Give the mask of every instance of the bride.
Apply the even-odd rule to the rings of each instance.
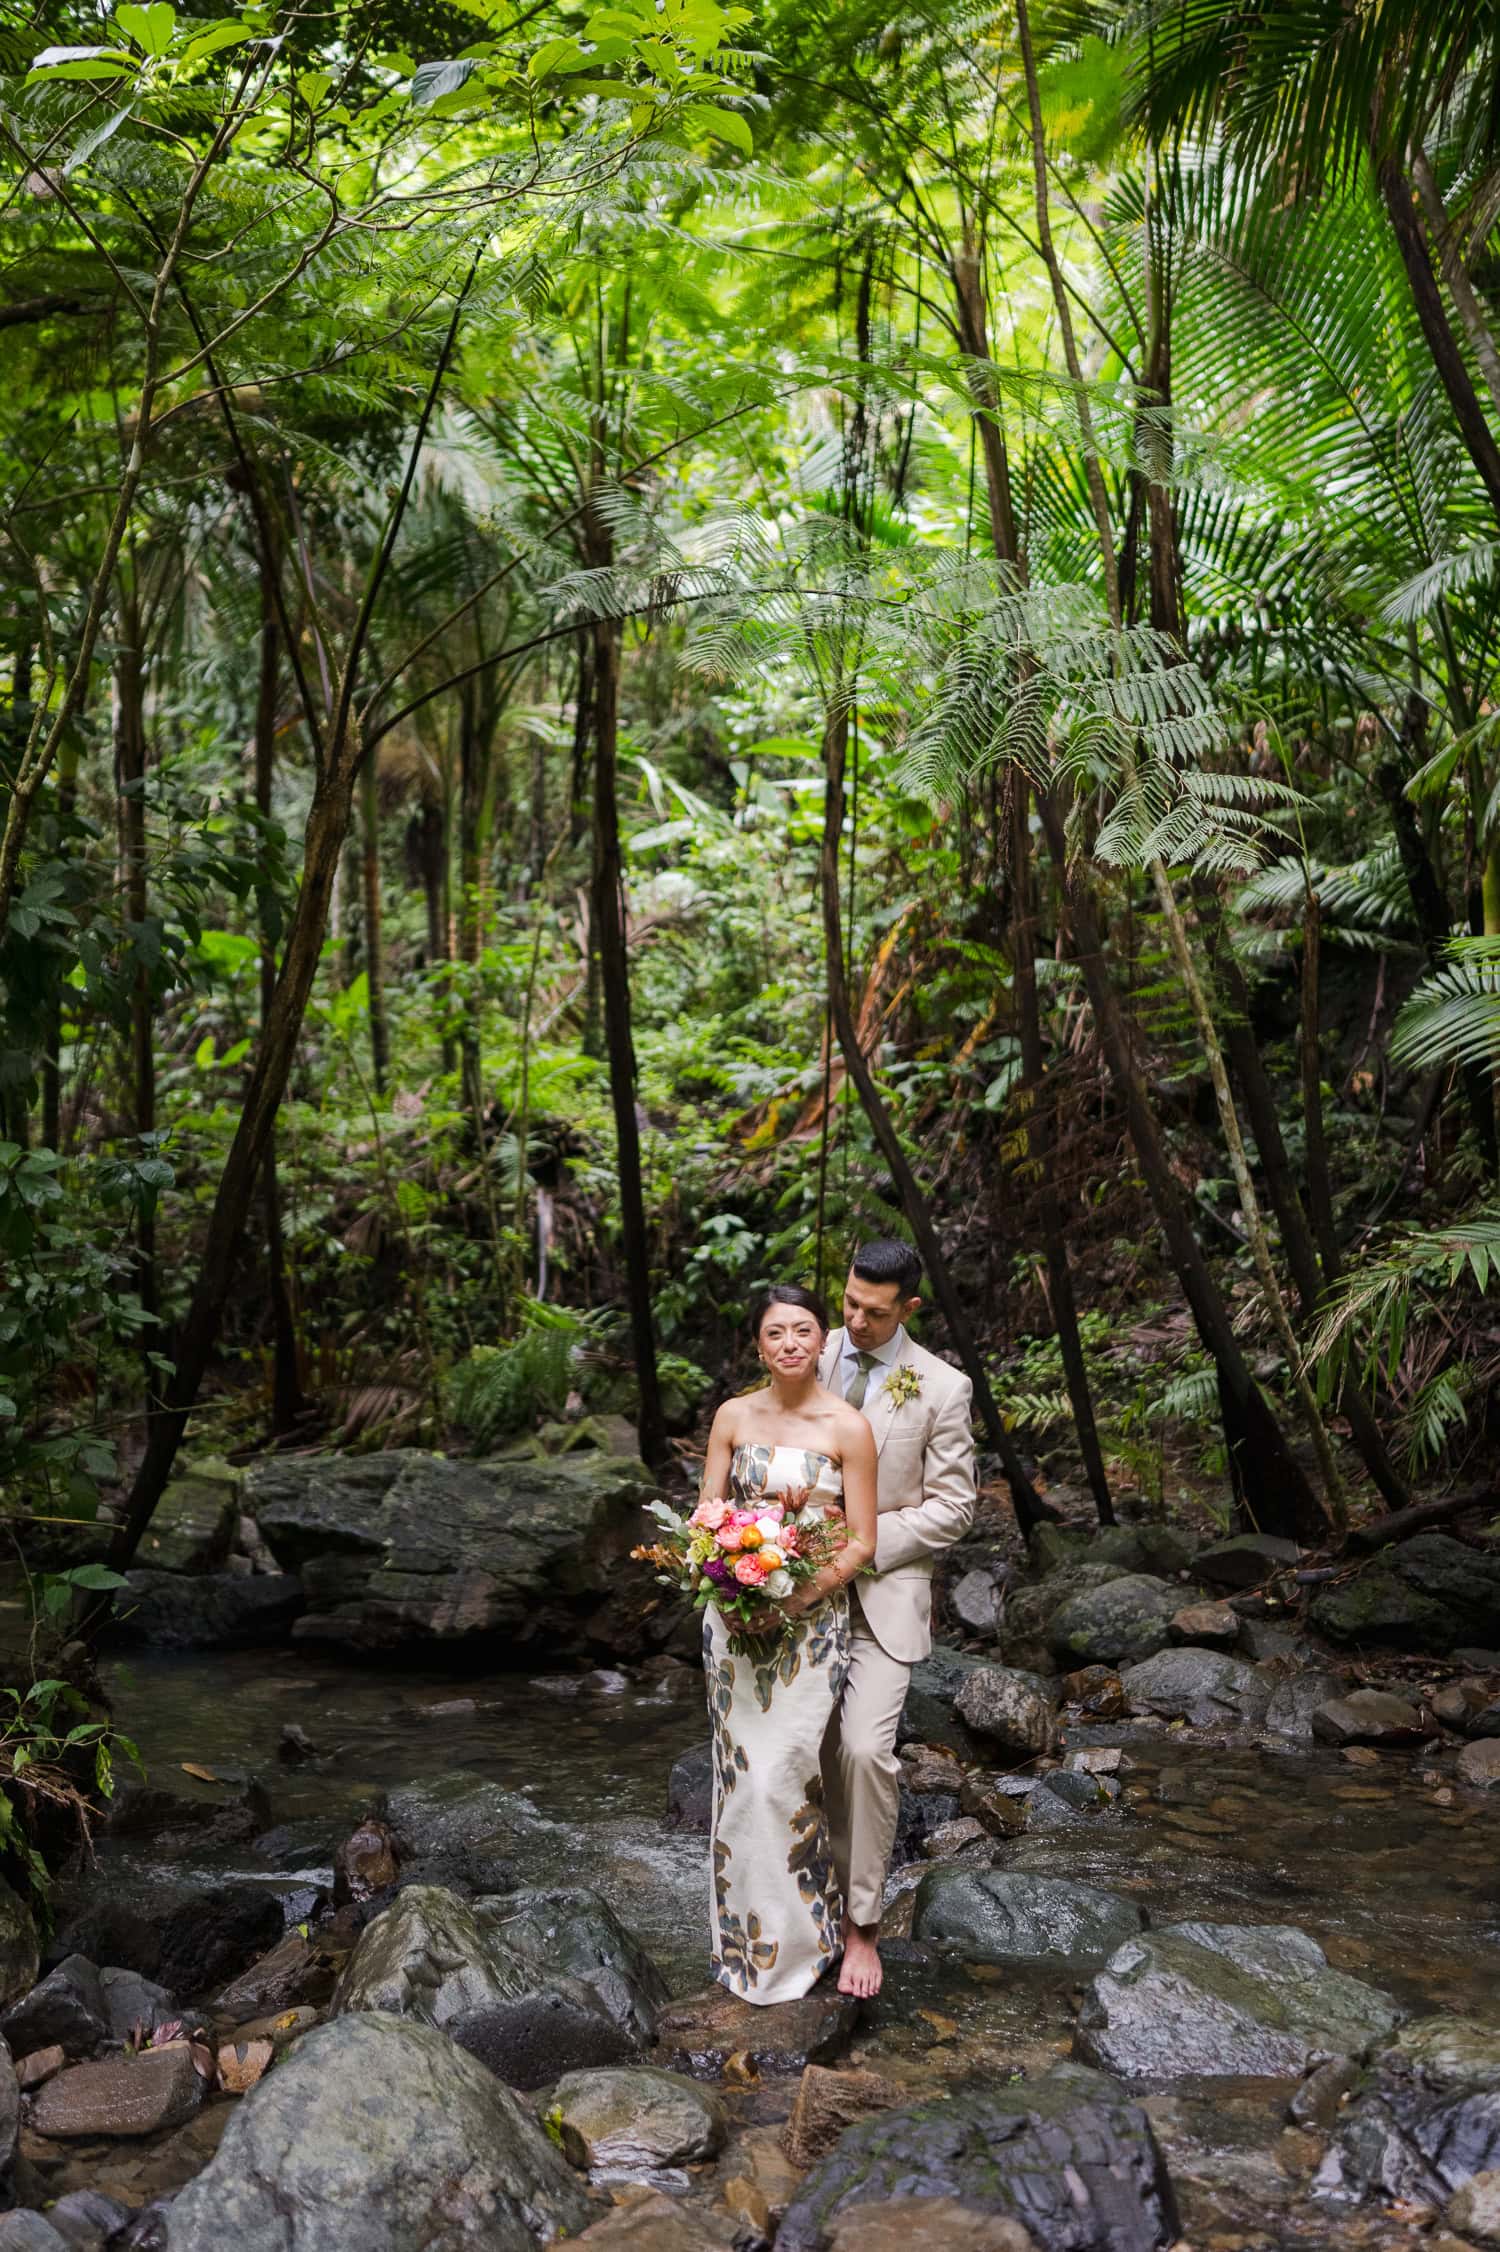
[[[816,1381],[828,1321],[818,1298],[798,1285],[775,1285],[756,1307],[752,1327],[769,1384],[721,1406],[712,1424],[701,1497],[748,1502],[794,1495],[832,1514],[842,1508],[848,1535],[836,1557],[779,1608],[798,1619],[793,1637],[749,1657],[735,1650],[721,1613],[710,1607],[704,1622],[704,1658],[714,1745],[712,1864],[713,1970],[718,1981],[751,2003],[770,2004],[803,1996],[833,1961],[844,1938],[844,1916],[823,1803],[819,1752],[848,1670],[850,1638],[848,1582],[876,1553],[876,1451],[865,1416]]]

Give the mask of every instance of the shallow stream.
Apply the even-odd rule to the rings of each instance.
[[[666,1828],[666,1778],[674,1757],[706,1736],[698,1677],[682,1672],[649,1682],[618,1675],[466,1681],[281,1654],[134,1658],[108,1669],[115,1711],[137,1739],[153,1780],[169,1787],[178,1763],[255,1772],[270,1789],[275,1823],[292,1826],[272,1868],[246,1852],[213,1865],[278,1885],[293,1906],[330,1878],[329,1851],[380,1791],[442,1771],[469,1770],[526,1796],[543,1818],[521,1856],[524,1881],[593,1884],[657,1957],[677,1993],[706,1984],[705,1840]],[[1177,1728],[1138,1722],[1075,1732],[1072,1742],[1120,1742],[1129,1762],[1124,1810],[1002,1846],[1004,1865],[1083,1879],[1133,1897],[1154,1924],[1184,1919],[1294,1924],[1320,1942],[1333,1964],[1387,1990],[1413,2014],[1444,2010],[1494,2019],[1500,1999],[1500,1794],[1436,1796],[1443,1780],[1421,1754],[1391,1753],[1361,1765],[1328,1751],[1237,1746]],[[1356,2215],[1326,2213],[1305,2195],[1320,2145],[1285,2124],[1286,2083],[1180,2081],[1147,2097],[1179,2191],[1186,2242],[1200,2252],[1412,2244],[1410,2220],[1366,2206]],[[885,1994],[856,2042],[855,2058],[928,2095],[980,2074],[1036,2073],[1070,2048],[1076,1988],[1064,1975],[925,1962],[896,1947]],[[788,2092],[762,2088],[738,2099],[746,2125],[777,2116]],[[277,1758],[285,1724],[300,1727],[321,1756],[300,1768]]]

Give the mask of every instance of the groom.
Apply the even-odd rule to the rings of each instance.
[[[905,1326],[920,1305],[921,1265],[909,1245],[883,1238],[860,1247],[854,1258],[843,1296],[844,1327],[831,1331],[819,1364],[819,1380],[863,1412],[873,1426],[878,1458],[876,1575],[851,1584],[852,1654],[846,1687],[824,1743],[822,1765],[834,1856],[846,1906],[840,1991],[867,1998],[879,1991],[882,1973],[876,1944],[886,1869],[897,1823],[900,1773],[894,1743],[913,1664],[931,1651],[931,1576],[935,1555],[964,1536],[973,1519],[975,1479],[970,1380],[913,1342]]]

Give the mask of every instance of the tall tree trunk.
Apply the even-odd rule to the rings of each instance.
[[[460,1046],[465,1094],[476,1122],[482,1118],[484,1103],[481,1068],[481,1020],[480,962],[484,940],[481,887],[484,808],[488,790],[487,747],[481,718],[479,685],[469,680],[461,689],[459,712],[460,738],[458,819],[459,869],[458,953],[465,970]]]
[[[118,641],[114,663],[114,746],[121,863],[126,921],[144,947],[149,909],[148,856],[144,789],[147,763],[144,660],[140,611],[134,590],[122,589],[117,616]],[[133,1131],[137,1137],[153,1136],[157,1128],[152,981],[144,961],[138,961],[132,980],[129,1007],[129,1041]],[[150,1430],[160,1380],[148,1356],[163,1350],[166,1340],[161,1330],[154,1216],[146,1208],[137,1219],[137,1289],[148,1323],[142,1335],[146,1420]]]
[[[820,866],[825,963],[831,1019],[847,1072],[856,1089],[877,1145],[889,1168],[952,1341],[972,1384],[974,1403],[990,1445],[1001,1461],[1020,1529],[1027,1534],[1041,1520],[1057,1518],[1034,1487],[993,1396],[986,1371],[923,1194],[861,1047],[845,974],[840,860],[849,723],[846,705],[829,711],[824,729],[825,807]]]
[[[1049,1295],[1082,1462],[1101,1523],[1116,1522],[1096,1424],[1078,1320],[1056,1179],[1056,1111],[1046,1076],[1035,968],[1035,922],[1028,813],[1029,787],[1018,768],[1011,775],[1012,812],[1013,978],[1022,1059],[1029,1169],[1037,1185]]]
[[[622,1237],[631,1338],[638,1378],[640,1446],[644,1461],[662,1463],[668,1451],[657,1370],[650,1269],[650,1245],[642,1179],[623,876],[617,797],[619,626],[615,619],[600,619],[592,627],[594,691],[594,859],[592,918],[597,937],[605,1035],[616,1136]]]
[[[272,1345],[271,1430],[278,1437],[292,1433],[307,1408],[300,1377],[298,1338],[285,1258],[275,1123],[268,1133],[262,1169],[262,1204]],[[260,542],[260,645],[254,747],[254,794],[258,812],[268,822],[273,814],[275,741],[280,641],[273,576],[277,562],[268,541]],[[260,1016],[263,1039],[276,985],[276,948],[269,917],[263,911],[260,926]]]
[[[1085,873],[1069,857],[1063,819],[1050,793],[1038,790],[1037,802],[1053,861],[1067,901],[1075,953],[1116,1095],[1121,1103],[1145,1184],[1202,1343],[1216,1367],[1233,1486],[1240,1509],[1256,1529],[1297,1538],[1320,1538],[1328,1525],[1305,1475],[1249,1368],[1226,1304],[1199,1245],[1185,1199],[1172,1172],[1158,1124],[1134,1061],[1123,1010],[1108,973],[1095,903]]]
[[[1375,157],[1376,178],[1397,242],[1417,316],[1438,377],[1449,400],[1460,435],[1496,517],[1500,522],[1500,451],[1476,393],[1460,347],[1447,317],[1413,194],[1396,153],[1389,152]]]
[[[389,1065],[389,1042],[384,984],[378,771],[373,747],[363,761],[360,780],[363,940],[373,1084],[377,1095],[385,1094]]]
[[[1489,392],[1492,408],[1500,415],[1500,352],[1471,280],[1436,179],[1424,149],[1417,143],[1411,149],[1412,172],[1443,278]]]

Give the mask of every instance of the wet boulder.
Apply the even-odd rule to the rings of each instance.
[[[1198,1551],[1192,1564],[1196,1576],[1213,1586],[1239,1591],[1259,1586],[1280,1572],[1297,1567],[1301,1554],[1295,1542],[1279,1536],[1248,1533],[1227,1538]]]
[[[411,1449],[358,1456],[267,1459],[246,1473],[245,1498],[274,1557],[304,1580],[309,1604],[297,1637],[367,1652],[426,1643],[503,1646],[507,1657],[576,1652],[581,1643],[624,1656],[644,1648],[638,1610],[622,1593],[620,1565],[644,1532],[643,1506],[656,1486],[641,1464],[593,1452],[552,1460],[457,1461]]]
[[[575,1983],[560,1981],[510,1999],[485,2003],[448,2020],[444,2030],[461,2047],[512,2088],[532,2092],[571,2072],[624,2065],[637,2061],[640,2052],[632,2039],[601,2007],[591,1992]]]
[[[1084,1556],[1048,1570],[1040,1579],[1008,1590],[1002,1634],[1002,1651],[1009,1664],[1044,1668],[1052,1663],[1047,1633],[1052,1619],[1069,1602],[1129,1576],[1125,1566]]]
[[[226,1572],[192,1576],[143,1567],[127,1573],[127,1589],[120,1592],[107,1630],[109,1640],[168,1650],[270,1648],[287,1642],[306,1604],[301,1581],[290,1573],[247,1576]]]
[[[30,2123],[35,2132],[52,2140],[146,2137],[182,2124],[196,2113],[203,2099],[204,2082],[188,2042],[180,2039],[132,2056],[122,2050],[97,2061],[78,2064],[49,2080],[32,2099]]]
[[[1022,1758],[1048,1751],[1055,1737],[1054,1700],[1049,1684],[1038,1674],[1005,1666],[985,1665],[966,1677],[955,1700],[955,1710],[968,1729],[988,1745]]]
[[[352,2014],[315,2029],[239,2104],[211,2164],[170,2206],[165,2242],[174,2252],[327,2252],[345,2245],[371,2252],[532,2252],[537,2245],[583,2230],[593,2210],[583,2187],[526,2107],[485,2068],[431,2026],[380,2014]]]
[[[281,1938],[285,1921],[280,1901],[268,1887],[236,1879],[217,1884],[120,1874],[118,1868],[101,1866],[86,1877],[58,1888],[57,1919],[48,1958],[55,1963],[76,1952],[98,1963],[118,1966],[159,1982],[178,1997],[188,1998],[221,1986]]]
[[[713,1747],[710,1741],[683,1753],[673,1765],[669,1773],[667,1822],[670,1828],[705,1834],[709,1832],[712,1822],[713,1784]]]
[[[142,1566],[164,1571],[201,1574],[218,1571],[226,1565],[239,1527],[238,1477],[226,1471],[222,1476],[190,1470],[173,1478],[159,1498],[138,1551]]]
[[[576,2135],[589,2171],[601,2174],[631,2174],[703,2161],[717,2154],[727,2138],[727,2116],[718,2098],[687,2076],[640,2065],[632,2068],[571,2072],[558,2081],[544,2115],[546,2127],[558,2130],[565,2148]]]
[[[1500,1739],[1491,1737],[1478,1739],[1465,1745],[1458,1754],[1455,1763],[1455,1773],[1459,1781],[1473,1789],[1500,1789]]]
[[[720,2080],[730,2056],[742,2058],[747,2067],[765,2077],[800,2073],[808,2063],[835,2064],[849,2047],[859,2016],[859,2005],[824,1981],[804,1997],[769,2009],[757,2006],[719,1986],[670,2004],[661,2014],[654,2063],[712,2081]]]
[[[0,2210],[14,2202],[14,2173],[20,2122],[20,2090],[12,2064],[11,2053],[4,2039],[0,2036]]]
[[[1178,2224],[1170,2178],[1145,2113],[1106,2083],[1060,2071],[1031,2086],[960,2091],[944,2102],[878,2114],[851,2126],[798,2190],[777,2231],[776,2252],[823,2252],[860,2242],[859,2218],[889,2201],[942,2201],[967,2213],[1011,2222],[1027,2232],[1037,2252],[1155,2252],[1176,2237]],[[915,2214],[908,2242],[922,2243]]]
[[[963,1761],[979,1757],[979,1744],[956,1713],[956,1700],[965,1682],[986,1663],[981,1657],[935,1642],[927,1658],[912,1667],[906,1698],[897,1731],[897,1745],[916,1742],[947,1748]]]
[[[1270,1685],[1249,1666],[1226,1652],[1209,1648],[1182,1646],[1163,1649],[1124,1671],[1120,1681],[1130,1709],[1186,1719],[1197,1726],[1214,1726],[1255,1723],[1263,1718],[1270,1699]]]
[[[1421,1710],[1405,1698],[1384,1691],[1360,1689],[1332,1698],[1313,1712],[1312,1733],[1318,1740],[1340,1746],[1355,1744],[1398,1746],[1420,1744],[1431,1732]]]
[[[1336,2202],[1351,2202],[1367,2195],[1419,2205],[1442,2204],[1474,2176],[1500,2168],[1500,2026],[1449,2016],[1416,2019],[1371,2052],[1339,2119],[1337,2140],[1314,2181],[1314,2195]]]
[[[97,1967],[80,1954],[69,1955],[0,2020],[0,2030],[16,2058],[56,2046],[71,2060],[89,2057],[111,2037],[110,2014]]]
[[[1314,1733],[1313,1722],[1317,1710],[1342,1694],[1342,1685],[1336,1675],[1314,1668],[1291,1674],[1272,1688],[1263,1718],[1263,1725],[1268,1731],[1301,1742],[1312,1742]]]
[[[538,1985],[564,1978],[585,1987],[631,2041],[647,2047],[655,2039],[658,2014],[668,2001],[668,1987],[658,1967],[599,1894],[585,1887],[532,1888],[476,1904],[476,1917],[487,1939],[500,1942],[510,1959],[529,1969]]]
[[[1381,1551],[1354,1577],[1323,1591],[1310,1606],[1311,1625],[1330,1639],[1342,1645],[1442,1652],[1473,1646],[1491,1648],[1500,1642],[1500,1557],[1473,1549],[1445,1534],[1426,1533]]]
[[[1181,1605],[1181,1589],[1151,1575],[1129,1574],[1078,1593],[1052,1614],[1047,1627],[1047,1640],[1055,1658],[1069,1669],[1096,1664],[1124,1668],[1166,1647],[1171,1621]]]
[[[530,1991],[535,1982],[507,1948],[481,1926],[472,1906],[440,1887],[417,1885],[405,1890],[365,1927],[339,1978],[332,1998],[331,2015],[377,2012],[442,2027],[491,2003],[518,1999]]]
[[[1181,1923],[1130,1939],[1115,1952],[1089,1985],[1079,2020],[1079,2051],[1102,2068],[1128,2079],[1237,2075],[1273,2077],[1300,2074],[1320,2054],[1357,2050],[1390,2031],[1401,2013],[1380,1991],[1331,1968],[1318,1944],[1295,1927]]]
[[[1122,1788],[1114,1776],[1083,1770],[1054,1770],[1038,1778],[1024,1802],[1026,1831],[1035,1832],[1081,1827],[1119,1806]]]
[[[1009,1964],[1039,1962],[1079,1967],[1101,1964],[1142,1929],[1142,1916],[1133,1903],[1101,1889],[1069,1879],[1007,1870],[938,1868],[922,1879],[913,1912],[912,1937],[968,1961]]]
[[[69,2240],[58,2232],[47,2217],[34,2209],[24,2208],[0,2215],[0,2252],[69,2252]]]

